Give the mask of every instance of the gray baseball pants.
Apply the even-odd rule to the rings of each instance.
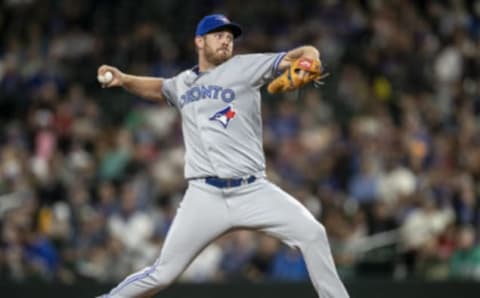
[[[166,238],[160,255],[154,264],[125,278],[120,284],[103,297],[115,298],[148,297],[170,285],[181,274],[200,251],[219,236],[230,230],[237,228],[256,229],[278,238],[290,246],[297,247],[304,256],[311,280],[320,298],[348,298],[349,296],[337,273],[332,257],[325,229],[302,204],[285,192],[264,178],[259,178],[254,183],[228,188],[219,188],[206,184],[203,179],[191,180]]]

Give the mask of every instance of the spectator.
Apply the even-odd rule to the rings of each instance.
[[[290,281],[305,281],[309,279],[307,268],[302,256],[298,251],[291,249],[283,248],[279,251],[278,251],[273,261],[271,277],[275,280]]]
[[[450,259],[450,272],[452,278],[459,279],[467,279],[480,280],[480,246],[475,243],[475,232],[472,226],[464,226],[459,229],[457,240],[457,248]]]

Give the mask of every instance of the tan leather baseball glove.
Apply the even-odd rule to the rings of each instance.
[[[267,89],[269,93],[289,92],[297,89],[311,82],[319,85],[323,84],[322,79],[329,75],[326,73],[322,73],[323,69],[322,69],[320,60],[303,57],[292,62],[289,68],[288,68],[279,76],[270,82]]]

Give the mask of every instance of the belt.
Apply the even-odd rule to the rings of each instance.
[[[206,183],[216,187],[218,188],[222,188],[237,187],[241,185],[253,183],[256,179],[256,177],[252,175],[246,178],[222,178],[215,176],[206,177],[205,180]]]

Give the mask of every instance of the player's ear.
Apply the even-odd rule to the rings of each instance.
[[[205,41],[203,37],[201,36],[196,36],[194,41],[195,43],[196,48],[198,49],[202,49],[204,47],[204,43]]]

